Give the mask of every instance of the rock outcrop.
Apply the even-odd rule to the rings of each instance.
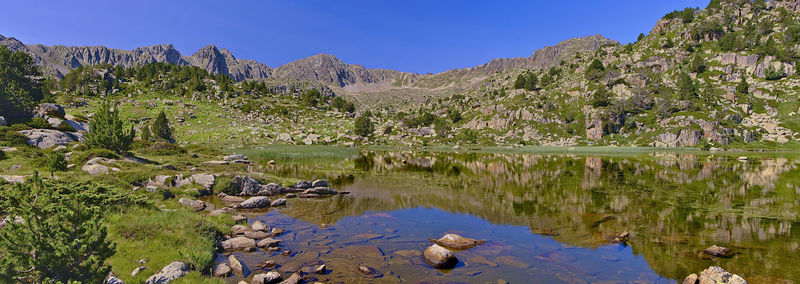
[[[148,278],[145,282],[147,284],[163,284],[168,283],[181,277],[189,272],[189,267],[185,263],[181,262],[173,262],[163,268],[162,268],[160,272]]]

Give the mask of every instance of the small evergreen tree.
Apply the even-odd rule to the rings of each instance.
[[[370,118],[372,114],[368,111],[356,118],[354,125],[354,131],[357,135],[366,137],[373,133],[374,129],[374,126]]]
[[[538,76],[532,72],[527,74],[525,81],[525,90],[531,91],[537,89],[538,81]]]
[[[122,120],[119,117],[118,110],[112,110],[112,106],[109,102],[105,101],[99,105],[90,122],[90,129],[85,136],[85,144],[91,148],[101,148],[110,150],[119,153],[123,153],[128,151],[133,140],[135,133],[132,126],[129,131],[125,131]]]
[[[691,100],[697,97],[698,89],[697,85],[693,79],[685,72],[681,72],[678,76],[677,87],[678,85],[678,93],[681,100]]]
[[[158,115],[153,124],[151,128],[151,134],[155,140],[162,140],[170,142],[174,142],[172,131],[169,125],[169,122],[163,110]]]
[[[741,79],[739,83],[737,84],[736,89],[737,93],[741,94],[745,94],[745,95],[749,93],[749,88],[750,86],[746,79],[746,76],[743,74]]]
[[[600,78],[604,76],[605,74],[605,68],[601,61],[599,59],[595,58],[586,69],[585,71],[585,75],[588,80],[595,80]]]
[[[517,89],[521,89],[525,88],[526,82],[525,76],[523,74],[519,74],[514,84],[514,88]]]
[[[32,57],[26,53],[21,51],[13,52],[3,45],[0,48],[0,115],[10,120],[18,120],[30,117],[31,111],[43,97],[42,86],[41,74]]]
[[[142,128],[141,133],[141,140],[146,141],[152,141],[152,137],[150,129],[150,126],[146,125]]]
[[[54,151],[55,152],[48,153],[45,158],[45,168],[50,171],[52,178],[55,171],[65,171],[67,168],[67,163],[64,154],[60,152]]]
[[[79,196],[81,190],[60,191],[58,187],[49,182],[43,182],[36,172],[32,180],[25,183],[18,183],[1,191],[5,214],[21,218],[22,222],[9,222],[0,232],[0,251],[4,253],[0,261],[0,283],[102,283],[111,268],[105,265],[105,260],[114,254],[115,246],[107,240],[107,231],[102,222],[102,213],[98,206],[89,206],[87,201]]]

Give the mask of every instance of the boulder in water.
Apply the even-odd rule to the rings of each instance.
[[[447,269],[455,267],[458,261],[453,252],[448,249],[441,246],[437,244],[433,244],[424,251],[423,255],[425,259],[429,264],[435,268],[440,269]]]
[[[450,249],[462,250],[471,248],[478,245],[485,243],[485,241],[481,241],[469,238],[463,237],[457,234],[447,234],[439,239],[430,239],[431,242]]]

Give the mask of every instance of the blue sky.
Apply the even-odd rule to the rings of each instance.
[[[229,49],[237,58],[254,59],[273,67],[320,53],[332,54],[348,63],[362,64],[369,68],[386,68],[409,72],[434,73],[454,68],[472,67],[499,57],[527,57],[536,49],[570,38],[598,34],[624,43],[634,41],[640,32],[647,33],[659,18],[670,11],[687,7],[705,7],[709,0],[584,0],[562,1],[455,1],[323,0],[301,1],[211,1],[203,0],[181,1],[164,0],[120,1],[5,1],[3,15],[0,19],[0,34],[17,38],[26,43],[40,43],[48,45],[102,45],[114,48],[128,49],[155,44],[172,43],[185,56],[210,43]]]

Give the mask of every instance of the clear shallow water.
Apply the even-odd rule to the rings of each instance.
[[[469,154],[409,152],[365,152],[352,158],[308,164],[263,165],[259,171],[300,178],[329,178],[337,188],[352,193],[323,199],[292,199],[286,208],[272,210],[256,218],[290,231],[280,237],[282,247],[294,251],[291,257],[265,252],[236,254],[252,268],[270,258],[279,263],[278,271],[287,272],[324,262],[332,272],[316,278],[331,282],[444,282],[493,283],[500,279],[513,283],[596,282],[673,282],[712,265],[718,265],[757,284],[800,279],[798,225],[800,165],[796,157],[763,155],[742,161],[735,157],[665,153],[631,156],[613,156]],[[420,256],[431,238],[439,238],[446,233],[455,233],[489,242],[473,249],[455,252],[460,261],[456,269],[441,271],[429,267]],[[737,254],[731,258],[707,258],[699,251],[713,244],[734,248]],[[375,268],[383,276],[368,279],[357,272],[356,267],[362,264]],[[613,244],[613,237],[624,231],[632,233],[628,245]]]

